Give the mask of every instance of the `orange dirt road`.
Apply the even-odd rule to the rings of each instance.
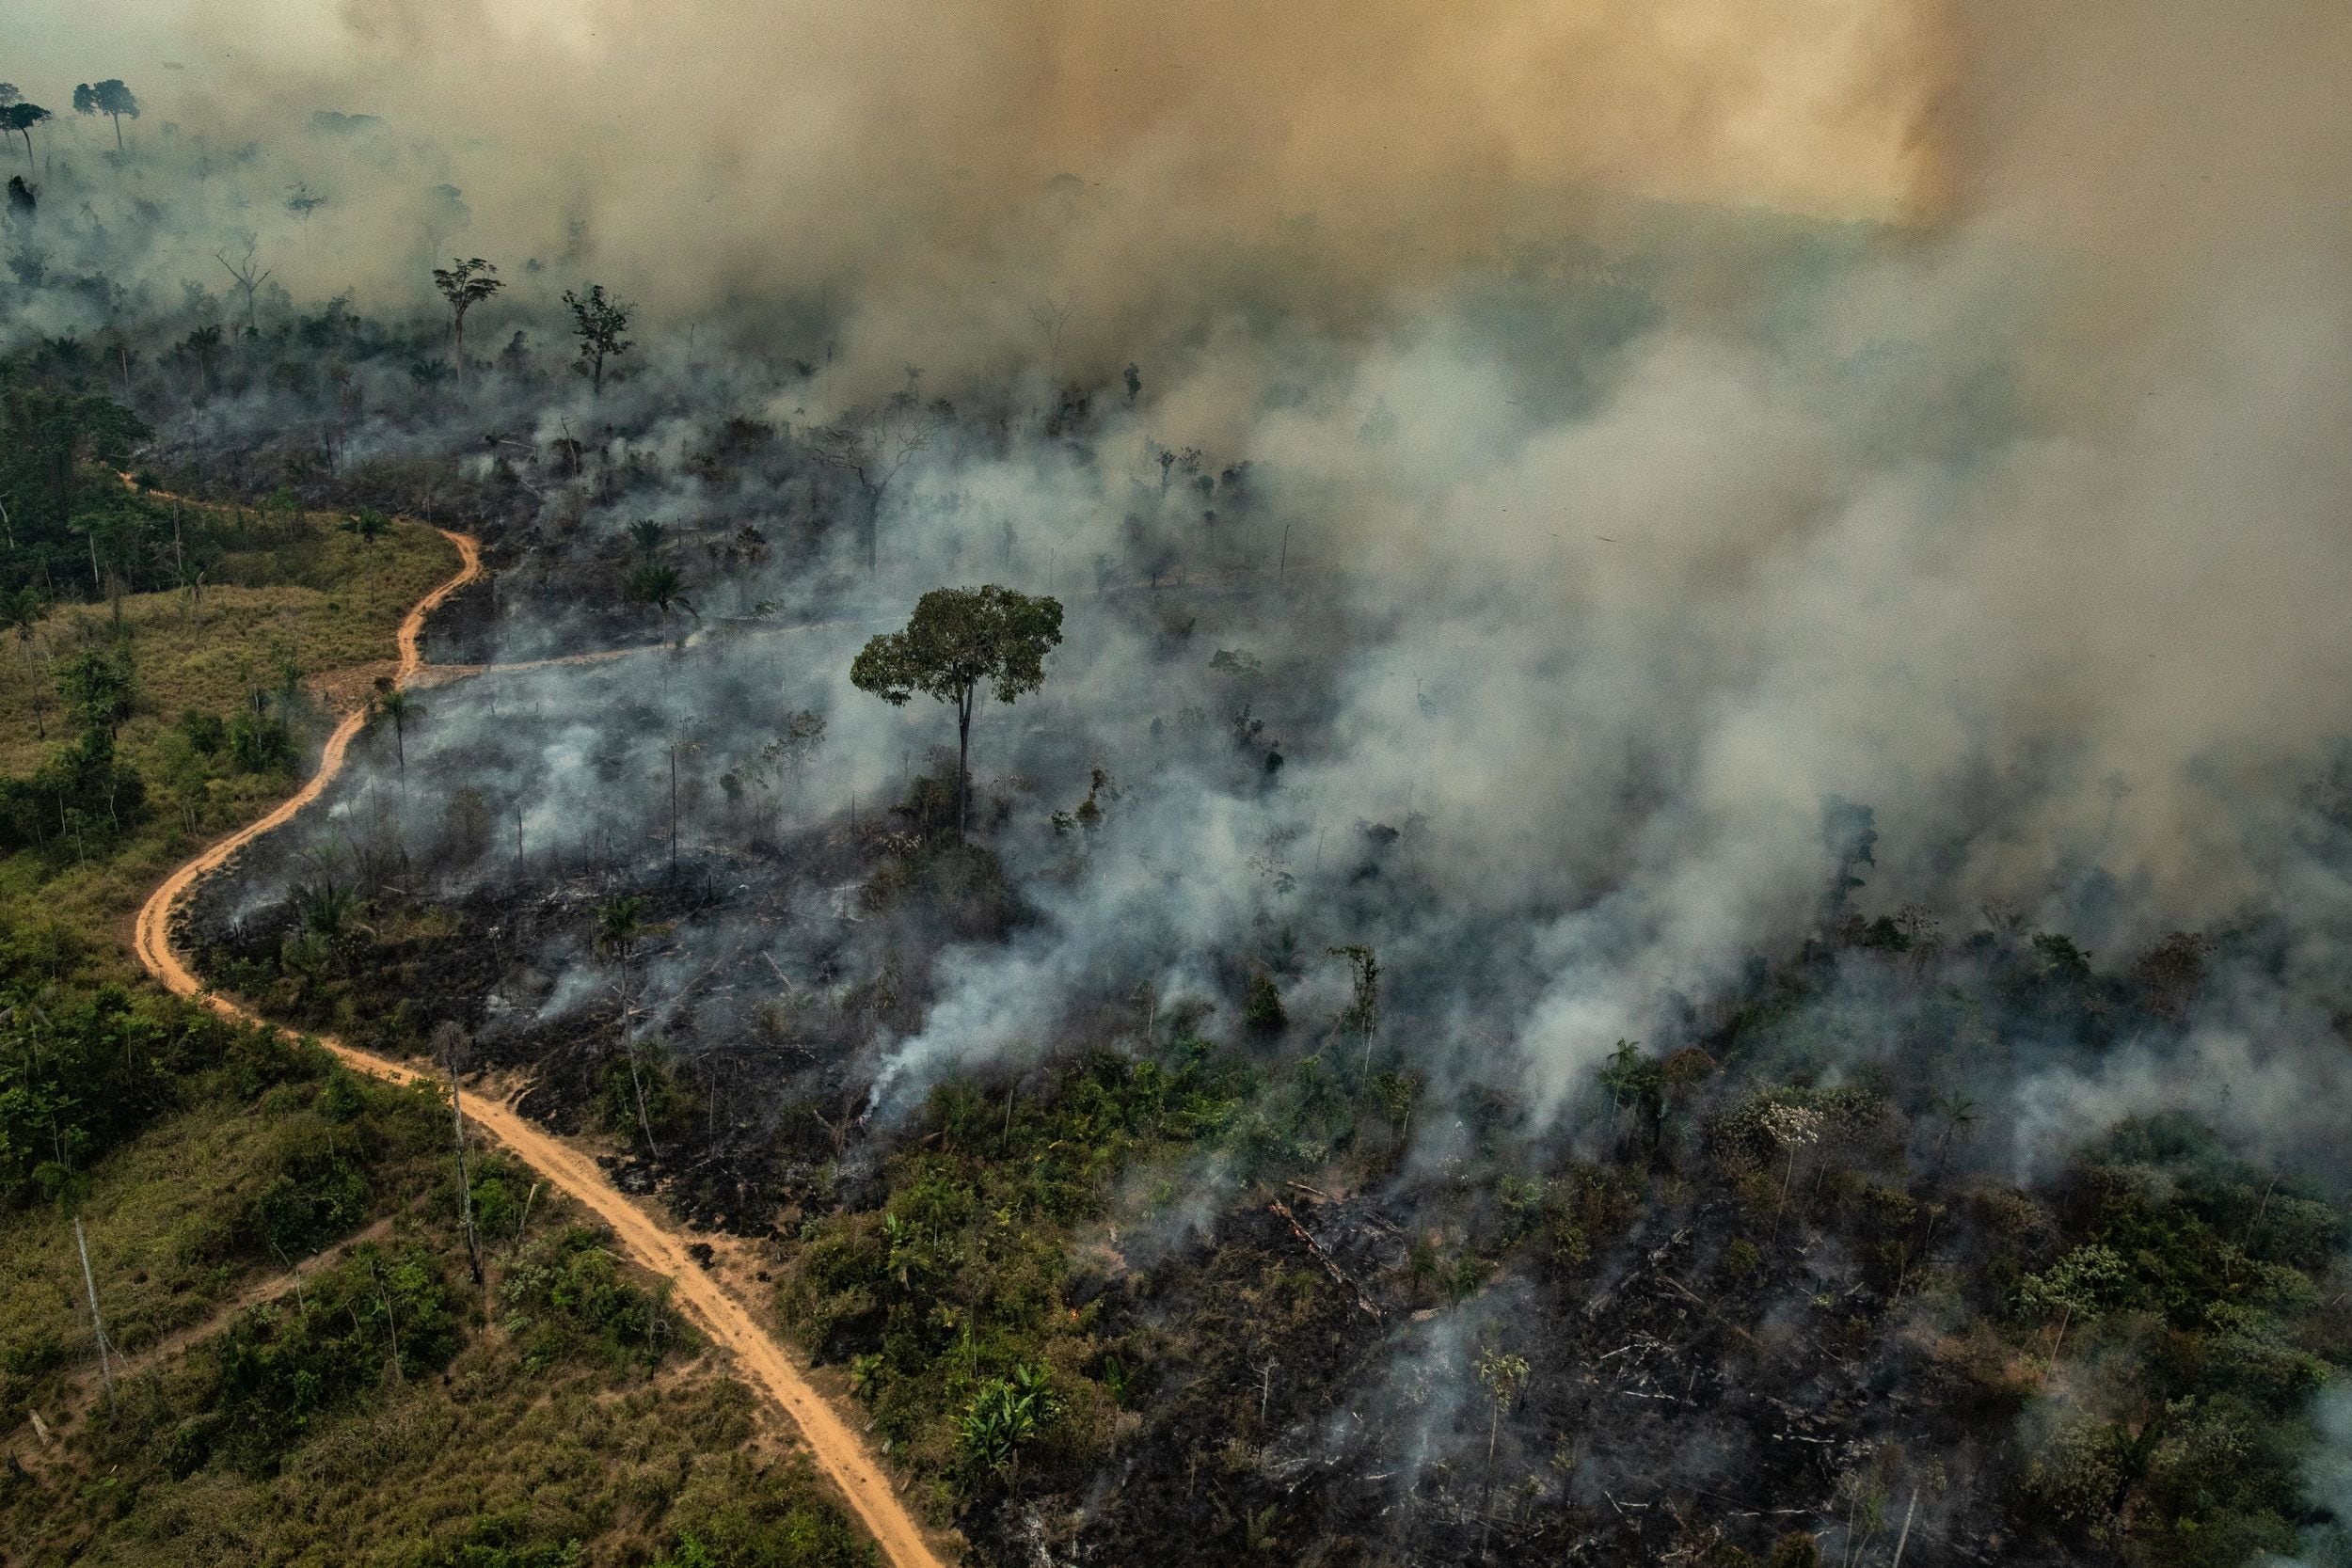
[[[531,1123],[508,1105],[469,1096],[464,1104],[467,1116],[542,1176],[609,1226],[625,1250],[643,1266],[675,1280],[675,1299],[733,1356],[740,1376],[776,1402],[795,1423],[816,1460],[868,1530],[893,1568],[946,1568],[861,1440],[744,1306],[688,1257],[685,1239],[664,1220],[646,1212],[609,1184],[592,1158]],[[170,923],[178,905],[195,885],[256,839],[288,821],[321,794],[342,768],[347,749],[369,717],[365,706],[345,717],[326,742],[319,770],[297,793],[263,817],[215,844],[172,873],[147,900],[136,919],[134,946],[141,963],[167,988],[243,1022],[268,1022],[246,1007],[208,990],[171,945]],[[442,530],[462,558],[461,571],[420,601],[398,628],[398,684],[406,685],[424,671],[421,639],[428,612],[481,574],[478,544],[467,534]],[[319,1036],[323,1044],[352,1068],[401,1085],[424,1075],[406,1066]]]

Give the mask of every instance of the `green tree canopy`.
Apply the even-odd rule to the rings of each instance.
[[[82,84],[74,89],[72,103],[75,112],[84,115],[104,114],[113,120],[118,138],[119,151],[124,147],[120,123],[122,118],[137,119],[140,113],[140,106],[135,97],[121,79],[109,79],[93,84]]]
[[[596,392],[599,395],[606,358],[623,356],[632,344],[622,336],[634,308],[615,295],[608,295],[602,284],[593,284],[584,295],[566,290],[562,299],[574,317],[573,332],[580,345],[574,370],[591,379]]]
[[[102,395],[58,392],[21,386],[0,395],[0,502],[7,504],[14,529],[59,530],[75,509],[80,464],[95,461],[112,464],[126,460],[132,445],[152,434],[136,414]]]
[[[34,169],[30,133],[31,128],[53,118],[49,110],[27,102],[18,101],[0,108],[0,131],[18,133],[24,142],[28,174]]]
[[[463,330],[466,314],[475,305],[492,296],[505,285],[496,276],[496,265],[479,257],[471,259],[453,259],[451,268],[433,270],[433,278],[452,309],[454,349],[461,375],[464,368]]]
[[[980,682],[989,682],[997,700],[1008,705],[1042,685],[1044,656],[1061,641],[1062,605],[1051,596],[1033,596],[995,585],[935,590],[924,594],[904,631],[878,635],[855,657],[850,673],[853,686],[900,706],[918,692],[956,706],[959,731],[958,807],[959,832],[964,825],[970,728]]]

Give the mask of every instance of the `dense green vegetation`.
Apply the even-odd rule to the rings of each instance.
[[[1216,1065],[1201,1041],[1180,1043],[1172,1066],[1101,1053],[1063,1070],[1045,1092],[1024,1101],[952,1085],[935,1093],[920,1132],[889,1163],[890,1200],[877,1211],[838,1211],[804,1225],[778,1296],[786,1325],[822,1356],[846,1360],[887,1442],[918,1473],[931,1477],[944,1512],[1012,1476],[1032,1444],[1042,1443],[1063,1466],[1084,1467],[1101,1449],[1126,1388],[1116,1362],[1092,1337],[1090,1316],[1065,1302],[1076,1227],[1104,1212],[1110,1185],[1128,1165],[1191,1148],[1227,1129],[1253,1079],[1244,1068]]]
[[[474,1215],[494,1260],[487,1307],[464,1273],[445,1103],[431,1089],[397,1090],[343,1071],[322,1053],[168,1000],[104,988],[78,998],[18,942],[8,992],[17,1019],[45,997],[39,1056],[28,1029],[7,1029],[0,1086],[15,1162],[0,1237],[10,1262],[0,1293],[0,1425],[11,1430],[16,1466],[0,1479],[0,1549],[10,1561],[325,1560],[410,1565],[677,1561],[825,1568],[867,1561],[863,1539],[800,1467],[747,1455],[758,1425],[750,1397],[701,1360],[697,1338],[666,1308],[667,1283],[644,1280],[507,1159],[477,1155],[469,1172]],[[68,1210],[86,1227],[114,1360],[115,1402],[102,1394]],[[382,1215],[391,1230],[316,1261],[306,1258]],[[221,1304],[262,1286],[268,1298],[216,1320]]]
[[[139,417],[101,393],[57,389],[32,382],[20,362],[0,367],[0,499],[6,499],[8,519],[0,586],[12,593],[28,588],[98,597],[104,594],[109,565],[133,587],[178,586],[159,576],[165,568],[149,540],[138,537],[153,521],[145,511],[124,499],[110,468],[127,461],[134,443],[152,433]]]
[[[0,1281],[0,1419],[11,1423],[93,1386],[95,1351],[71,1220],[83,1221],[115,1351],[134,1357],[206,1315],[245,1282],[304,1258],[429,1190],[444,1126],[430,1096],[354,1078],[320,1052],[151,991],[77,985],[49,953],[26,961],[27,939],[10,932],[0,948],[11,960],[1,989],[8,1022],[0,1027],[0,1238],[11,1265]]]
[[[112,601],[108,610],[57,607],[42,583],[23,584],[5,595],[17,656],[0,666],[0,909],[95,934],[126,912],[192,844],[246,819],[291,787],[295,768],[333,721],[310,679],[392,656],[394,627],[410,604],[453,567],[454,551],[428,528],[404,522],[368,537],[290,509],[212,508],[134,497],[103,467],[78,470],[75,505],[108,509],[105,529],[85,509],[81,542],[99,550]],[[186,574],[177,590],[136,593],[160,554],[175,557]],[[110,941],[84,943],[87,966],[127,977],[129,964]]]
[[[798,1463],[773,1459],[752,1398],[707,1361],[695,1336],[665,1309],[666,1291],[614,1263],[602,1231],[571,1221],[562,1201],[539,1197],[526,1221],[527,1173],[495,1158],[480,1162],[473,1184],[479,1219],[504,1228],[486,1325],[449,1219],[446,1185],[426,1189],[384,1242],[367,1242],[194,1342],[183,1355],[122,1377],[118,1409],[92,1402],[78,1436],[20,1451],[24,1465],[0,1482],[0,1526],[16,1561],[313,1561],[485,1568],[660,1562],[743,1564],[747,1568],[854,1568],[872,1560],[863,1538]]]

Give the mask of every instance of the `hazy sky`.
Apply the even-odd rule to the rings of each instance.
[[[335,7],[300,0],[252,0],[235,32],[204,26],[189,0],[15,0],[5,73],[32,99],[55,109],[66,108],[74,83],[121,75],[160,112],[170,113],[168,103],[187,73],[166,70],[167,61],[193,70],[208,64],[285,61],[330,53],[343,35]]]

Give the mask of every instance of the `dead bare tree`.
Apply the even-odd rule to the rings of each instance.
[[[433,1042],[447,1070],[451,1093],[460,1216],[472,1276],[478,1289],[487,1289],[471,1205],[469,1177],[467,1169],[465,1126],[462,1106],[459,1056],[466,1043],[464,1031],[453,1022],[445,1022],[435,1029]],[[486,1292],[484,1298],[484,1311],[486,1322],[488,1306]]]
[[[694,737],[692,719],[675,720],[669,734],[667,748],[669,781],[669,859],[671,870],[675,874],[678,858],[680,836],[680,809],[679,767],[681,753],[691,756],[702,751],[702,743]]]
[[[1072,313],[1072,307],[1056,303],[1050,296],[1041,295],[1031,305],[1029,313],[1044,337],[1047,354],[1047,381],[1049,397],[1054,394],[1057,381],[1059,355],[1063,337]]]
[[[82,1221],[77,1215],[73,1223],[89,1309],[91,1314],[102,1376],[110,1410],[114,1409],[116,1397],[110,1364],[109,1347],[95,1290],[93,1271],[89,1260]]]
[[[628,962],[633,946],[648,930],[642,919],[644,901],[639,896],[623,895],[610,900],[596,911],[596,946],[600,954],[615,960],[618,972],[614,987],[619,999],[619,1031],[641,1127],[649,1151],[659,1158],[660,1150],[651,1130],[635,1038],[631,1031],[632,1002],[629,988]]]
[[[372,1254],[369,1259],[369,1269],[372,1281],[376,1287],[380,1305],[385,1314],[389,1343],[390,1363],[396,1383],[405,1383],[405,1372],[402,1367],[398,1346],[396,1317],[378,1260]]]
[[[903,389],[879,406],[853,414],[815,435],[818,459],[854,479],[863,503],[862,546],[868,572],[878,569],[879,517],[891,485],[911,460],[931,443],[932,424],[912,389]]]
[[[258,240],[249,234],[245,237],[245,248],[241,259],[235,262],[230,261],[224,251],[216,252],[216,258],[235,280],[237,287],[245,293],[247,308],[247,332],[256,331],[256,306],[258,288],[273,275],[270,271],[258,268],[256,258]]]

